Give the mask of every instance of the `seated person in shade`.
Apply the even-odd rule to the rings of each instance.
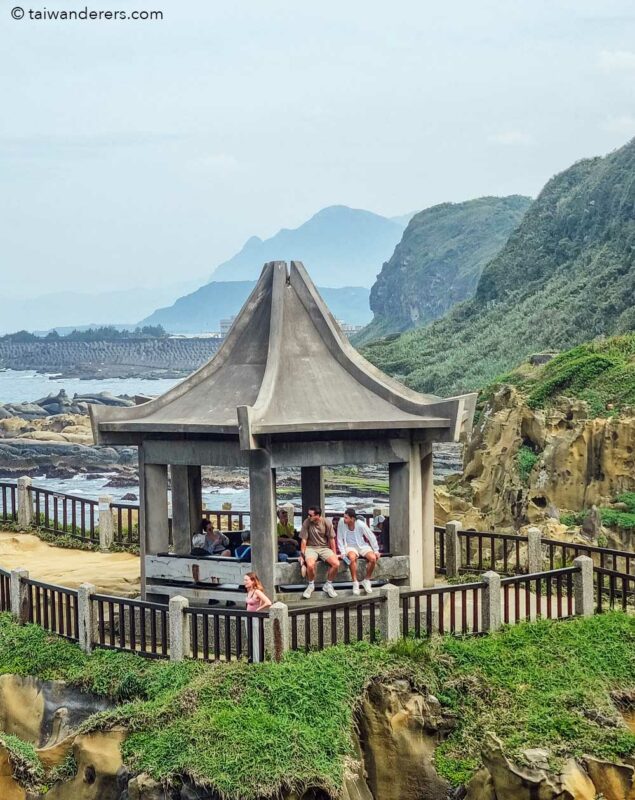
[[[278,519],[277,524],[278,548],[281,553],[292,556],[297,554],[299,545],[295,538],[295,529],[292,521],[289,521],[288,512],[286,509],[277,509],[277,515]]]
[[[380,548],[382,552],[386,553],[389,547],[390,525],[389,517],[381,514],[372,519],[372,530],[377,537],[380,543]]]
[[[353,583],[353,595],[360,595],[360,589],[357,574],[357,561],[362,556],[366,561],[366,578],[361,582],[366,593],[372,593],[372,585],[370,580],[376,564],[380,557],[378,544],[375,536],[365,522],[357,518],[355,508],[347,508],[342,518],[339,520],[337,534],[338,549],[340,553],[349,564]]]
[[[229,549],[229,539],[222,532],[214,530],[212,522],[206,518],[201,521],[200,530],[192,537],[192,555],[211,555],[228,557],[232,555]],[[198,552],[194,553],[194,549],[205,551],[202,553]]]
[[[235,551],[235,557],[239,559],[242,562],[247,562],[251,561],[251,552],[250,531],[246,530],[241,533],[241,545],[238,546]]]

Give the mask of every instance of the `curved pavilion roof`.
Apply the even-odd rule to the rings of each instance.
[[[121,443],[128,433],[135,442],[145,434],[168,439],[194,434],[208,438],[239,438],[242,449],[255,448],[259,436],[309,437],[313,433],[323,438],[325,432],[335,439],[351,431],[391,433],[411,429],[436,429],[434,438],[456,440],[464,428],[472,425],[476,394],[444,399],[415,392],[376,369],[353,348],[324,304],[301,262],[292,261],[288,272],[286,262],[270,262],[264,266],[259,281],[240,312],[221,347],[209,362],[160,397],[134,407],[90,406],[90,410],[96,443]]]

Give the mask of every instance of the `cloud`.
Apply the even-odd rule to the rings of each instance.
[[[494,144],[499,144],[509,146],[523,146],[531,144],[534,138],[529,134],[518,130],[507,130],[498,132],[488,135],[487,141]]]
[[[599,53],[599,66],[602,71],[609,74],[627,72],[635,72],[635,52],[631,51],[619,50],[610,51],[604,50]]]
[[[635,116],[631,115],[622,115],[620,116],[610,117],[604,120],[601,124],[601,128],[606,131],[627,136],[635,136]]]

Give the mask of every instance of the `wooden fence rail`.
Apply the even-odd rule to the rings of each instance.
[[[508,623],[539,618],[560,619],[572,616],[574,612],[573,576],[578,570],[575,566],[561,569],[528,575],[505,577],[500,580],[503,597],[503,623]]]
[[[78,641],[79,637],[78,608],[78,591],[59,586],[30,579],[25,579],[22,583],[26,586],[27,594],[27,607],[28,621],[39,625],[46,630],[73,641]]]
[[[265,650],[265,621],[269,615],[265,612],[249,612],[233,608],[225,609],[210,609],[189,607],[184,611],[190,622],[190,636],[191,658],[207,661],[228,661],[240,659],[246,656],[249,661],[259,661]]]
[[[0,484],[0,520],[7,522],[16,521],[18,517],[17,486],[15,483],[2,481]]]
[[[38,487],[32,486],[30,490],[33,506],[35,525],[47,531],[57,534],[65,534],[83,541],[98,543],[99,539],[98,531],[96,526],[98,503],[94,500],[73,495],[55,492]]]
[[[481,615],[482,593],[487,584],[482,582],[464,583],[401,593],[402,636],[406,637],[411,634],[417,637],[424,635],[429,636],[434,633],[471,634],[481,633]]]

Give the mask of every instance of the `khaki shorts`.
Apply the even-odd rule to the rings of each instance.
[[[318,560],[327,561],[327,559],[333,556],[338,557],[330,547],[307,547],[304,554],[305,560]]]

